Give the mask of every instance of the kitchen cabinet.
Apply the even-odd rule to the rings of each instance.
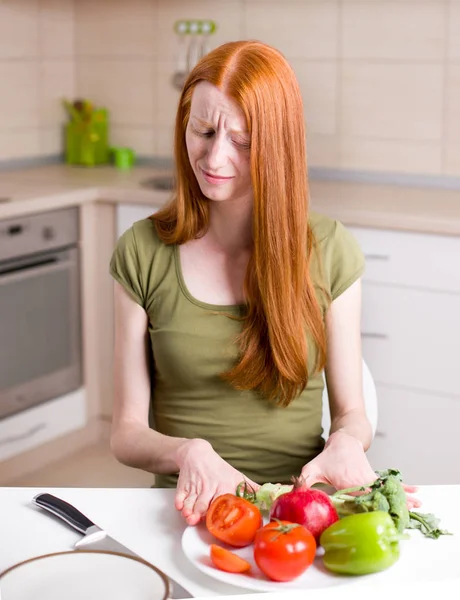
[[[6,460],[73,431],[84,428],[87,422],[86,391],[82,388],[75,391],[0,420],[0,461]]]
[[[379,419],[376,436],[368,455],[373,468],[400,468],[407,482],[426,484],[439,482],[460,484],[460,451],[456,442],[457,427],[460,420],[460,382],[458,378],[458,362],[460,355],[460,270],[457,263],[460,252],[460,238],[427,234],[356,227],[349,227],[365,254],[367,266],[363,279],[362,338],[363,356],[371,371],[377,388]]]
[[[457,371],[460,357],[460,294],[435,292],[407,287],[399,287],[375,284],[364,281],[363,288],[362,343],[366,361],[376,382],[383,383],[460,396],[460,382]]]
[[[458,441],[458,428],[460,412],[460,398],[453,397],[376,384],[377,395],[379,402],[379,414],[378,433],[367,455],[374,469],[396,468],[400,470],[406,483],[419,484],[459,483],[459,465],[460,453]]]
[[[142,204],[132,204],[118,203],[116,210],[116,226],[117,238],[121,236],[133,223],[139,220],[147,218],[157,210],[159,210],[157,206],[153,206]]]
[[[416,232],[388,230],[360,227],[348,227],[360,244],[366,259],[366,270],[364,276],[364,281],[430,290],[447,291],[460,294],[460,270],[457,265],[460,254],[460,237],[429,234]]]

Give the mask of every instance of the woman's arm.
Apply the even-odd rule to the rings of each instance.
[[[176,508],[181,511],[188,524],[195,525],[205,514],[214,496],[233,492],[245,477],[215,453],[210,443],[203,439],[174,438],[159,433],[151,429],[148,422],[150,391],[148,318],[143,308],[132,299],[120,284],[115,283],[115,332],[114,377],[115,390],[111,440],[111,449],[118,460],[124,464],[155,473],[179,473],[175,502]],[[247,478],[248,483],[256,489],[258,485]]]
[[[368,484],[375,480],[376,474],[369,463],[365,453],[372,439],[372,430],[365,411],[362,387],[362,365],[360,333],[361,282],[358,280],[331,303],[326,319],[328,351],[326,375],[331,416],[331,431],[323,451],[315,458],[304,466],[301,473],[308,485],[320,482],[340,489]]]
[[[115,312],[114,381],[114,400],[111,439],[111,449],[117,459],[123,464],[155,473],[176,473],[179,469],[176,455],[189,440],[182,438],[175,438],[163,435],[151,429],[148,420],[150,397],[148,318],[144,309],[134,301],[119,283],[115,282],[114,294]]]
[[[328,445],[339,437],[341,433],[349,434],[361,442],[364,450],[368,449],[372,440],[372,429],[366,414],[363,394],[362,379],[361,327],[361,300],[362,288],[360,278],[332,302],[326,317],[326,323],[328,356],[325,371],[331,416],[331,427]]]
[[[326,318],[328,353],[326,376],[331,416],[331,430],[323,452],[302,468],[302,475],[309,486],[319,482],[328,484],[338,489],[369,484],[376,479],[376,474],[369,463],[365,453],[372,441],[372,429],[366,414],[362,386],[361,324],[361,280],[358,280],[333,301]],[[421,502],[408,494],[407,501],[409,509],[420,506]],[[417,487],[404,485],[405,491],[410,493],[417,491]]]

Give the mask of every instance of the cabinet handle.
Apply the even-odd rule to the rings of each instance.
[[[364,256],[366,260],[375,260],[386,261],[390,260],[390,256],[388,255],[380,254],[376,254],[370,253],[372,254],[365,254]]]
[[[18,435],[7,437],[1,440],[0,441],[0,446],[4,446],[8,444],[16,442],[24,439],[35,434],[41,430],[46,428],[46,423],[41,423],[32,427],[25,432]]]
[[[378,339],[388,339],[389,336],[386,334],[379,333],[375,332],[362,332],[361,335],[361,337],[365,338]]]
[[[374,437],[385,438],[386,436],[387,435],[383,432],[379,430],[376,430],[375,433]]]

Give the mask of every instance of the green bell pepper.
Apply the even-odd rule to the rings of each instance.
[[[400,555],[399,540],[408,538],[409,536],[398,533],[392,518],[386,511],[373,511],[369,512],[359,513],[344,517],[333,524],[322,533],[320,543],[325,552],[323,558],[324,564],[327,569],[340,574],[361,575],[370,574],[387,569],[397,561]]]

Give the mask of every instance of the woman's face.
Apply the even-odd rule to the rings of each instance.
[[[204,196],[211,200],[218,201],[252,199],[252,189],[250,171],[250,152],[249,145],[250,139],[243,112],[234,101],[213,85],[207,82],[200,82],[193,91],[190,116],[186,131],[186,142],[189,160]]]

